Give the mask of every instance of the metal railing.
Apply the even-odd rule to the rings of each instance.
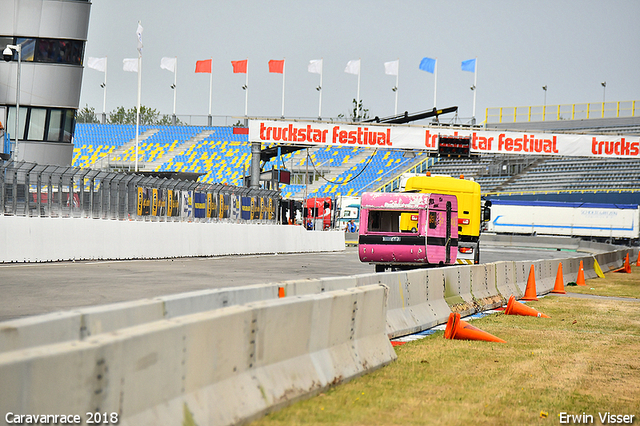
[[[123,173],[21,162],[15,163],[0,164],[0,216],[7,215],[34,217],[107,219],[116,220],[209,222],[213,221],[267,223],[276,223],[278,218],[280,195],[278,191],[217,184],[206,184],[199,182]]]
[[[616,102],[600,102],[576,104],[534,106],[506,107],[492,107],[486,109],[485,123],[502,123],[540,121],[551,121],[605,118],[636,117],[640,114],[640,101],[620,101]]]

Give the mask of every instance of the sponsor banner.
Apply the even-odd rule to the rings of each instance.
[[[168,207],[167,216],[172,217],[179,217],[179,206],[180,196],[179,191],[175,190],[167,190],[167,205]]]
[[[268,216],[268,211],[267,207],[266,198],[264,197],[259,197],[260,207],[260,214],[259,216],[261,220],[266,220]]]
[[[241,197],[236,195],[231,195],[230,219],[235,220],[241,219]]]
[[[194,193],[194,218],[206,218],[206,193]]]
[[[260,203],[261,197],[251,197],[251,220],[258,220],[261,218],[260,215]]]
[[[146,188],[138,187],[137,208],[137,212],[138,216],[146,216],[150,214],[150,199],[149,195],[150,189]]]
[[[229,218],[230,214],[230,195],[228,194],[221,194],[223,193],[219,194],[219,217],[220,219]]]
[[[249,197],[241,197],[241,218],[244,220],[251,220],[253,203],[253,198]]]
[[[166,203],[164,199],[164,190],[155,188],[151,190],[152,192],[151,215],[156,216],[165,216],[166,210]]]
[[[193,191],[181,191],[181,217],[188,218],[193,216],[193,205],[192,201]]]
[[[471,153],[489,153],[535,155],[549,155],[628,158],[640,158],[640,137],[632,137],[601,135],[588,135],[489,130],[473,130],[415,126],[367,124],[345,124],[276,120],[249,120],[249,141],[267,143],[348,146],[358,146],[374,148],[411,149],[437,151],[437,135],[456,137],[471,137]]]
[[[273,221],[271,220],[275,220],[275,204],[273,199],[272,198],[268,198],[268,220]]]
[[[216,198],[215,194],[211,193],[207,193],[207,206],[206,217],[209,218],[215,218],[216,216],[217,207],[216,202]]]

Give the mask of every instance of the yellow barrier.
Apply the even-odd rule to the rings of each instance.
[[[635,106],[638,101],[601,102],[574,104],[554,105],[507,107],[491,107],[486,109],[485,122],[490,123],[525,122],[536,121],[553,121],[583,119],[604,118],[637,117],[640,113]]]

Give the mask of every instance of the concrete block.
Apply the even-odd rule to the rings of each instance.
[[[46,345],[65,341],[78,340],[81,338],[81,327],[82,321],[81,314],[76,311],[65,311],[0,322],[0,352],[8,352],[32,347],[40,345]]]
[[[524,293],[519,288],[516,283],[516,279],[515,262],[511,261],[495,262],[496,285],[502,297],[507,301],[512,294],[516,299],[520,299]]]
[[[455,266],[440,268],[444,274],[445,282],[444,297],[452,312],[457,312],[464,316],[470,315],[478,311],[471,293],[471,285],[470,264],[463,266]]]

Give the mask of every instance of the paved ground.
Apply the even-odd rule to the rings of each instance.
[[[211,288],[230,287],[298,279],[353,275],[373,272],[373,265],[360,263],[356,247],[349,247],[343,252],[249,256],[229,256],[209,258],[188,258],[169,260],[110,261],[88,262],[63,262],[36,264],[0,264],[0,321],[26,316],[71,309],[83,306],[97,305]],[[481,261],[486,263],[502,260],[533,260],[577,256],[576,252],[558,252],[554,250],[539,250],[508,248],[491,246],[483,249]]]

